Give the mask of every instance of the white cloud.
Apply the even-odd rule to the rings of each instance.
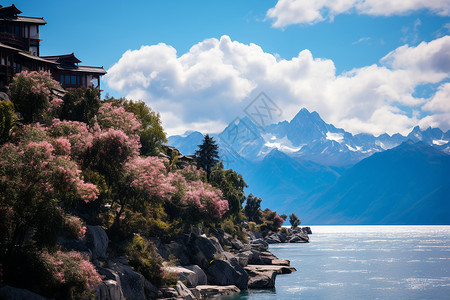
[[[234,117],[244,117],[244,108],[263,90],[283,111],[281,118],[273,121],[290,120],[303,107],[318,111],[326,121],[353,133],[366,132],[375,134],[400,132],[405,133],[420,122],[441,125],[445,129],[450,127],[445,119],[438,116],[444,112],[442,105],[449,87],[442,87],[431,100],[412,96],[417,86],[430,83],[437,84],[450,76],[450,37],[446,36],[428,43],[422,43],[416,47],[403,46],[396,49],[380,60],[381,64],[355,69],[337,76],[333,60],[314,58],[310,50],[304,50],[288,61],[263,51],[257,44],[248,45],[233,41],[226,35],[218,39],[207,39],[196,44],[186,53],[179,56],[173,47],[163,44],[142,47],[138,50],[127,51],[117,63],[109,69],[105,79],[109,87],[130,98],[144,100],[153,108],[161,113],[164,127],[169,134],[182,133],[186,130],[199,130],[205,132],[220,132]],[[410,107],[419,112],[423,107],[428,119],[419,120],[417,113],[410,116],[398,107]]]
[[[267,11],[266,17],[273,20],[273,27],[283,27],[294,24],[313,24],[328,19],[332,20],[337,15],[344,13],[354,13],[380,16],[403,15],[414,11],[426,9],[435,14],[442,16],[450,16],[450,2],[447,0],[278,0],[277,4],[272,8]]]

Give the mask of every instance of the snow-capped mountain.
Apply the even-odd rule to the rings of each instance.
[[[242,157],[247,160],[254,161],[261,160],[274,149],[278,150],[295,159],[306,160],[328,166],[350,166],[375,153],[393,148],[407,140],[420,141],[450,154],[450,131],[444,132],[437,128],[429,128],[423,131],[418,126],[406,137],[399,134],[390,135],[384,134],[377,137],[369,134],[352,134],[325,122],[317,112],[310,112],[303,107],[291,121],[285,121],[263,127],[258,127],[247,117],[234,120],[223,132],[214,136],[224,156]],[[198,132],[192,132],[183,136],[175,136],[169,137],[169,144],[178,148],[183,154],[194,154],[197,145],[201,143],[202,135]]]

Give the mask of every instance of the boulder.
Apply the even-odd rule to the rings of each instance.
[[[191,263],[189,256],[189,252],[188,249],[185,244],[177,241],[173,241],[167,245],[167,248],[170,253],[176,257],[181,265],[190,265]]]
[[[274,244],[281,243],[281,241],[279,235],[276,233],[272,233],[274,234],[268,235],[265,239],[265,241],[269,244]]]
[[[235,294],[240,292],[239,288],[233,285],[226,286],[208,285],[200,285],[195,288],[199,291],[200,294],[202,299],[208,299],[213,298],[218,296],[229,295]]]
[[[251,289],[265,289],[274,288],[275,286],[275,281],[277,273],[277,272],[273,270],[263,271],[257,271],[252,269],[248,269],[247,271],[249,275],[250,278],[248,284],[248,288]]]
[[[223,254],[223,250],[216,237],[212,237],[208,238],[205,236],[199,236],[194,238],[189,245],[190,251],[190,256],[192,263],[198,265],[204,270],[208,268],[210,264],[210,262],[216,259],[222,259],[224,258]]]
[[[120,277],[116,272],[112,270],[107,268],[97,267],[97,270],[99,274],[104,276],[103,281],[101,284],[95,287],[96,295],[97,299],[102,300],[120,300],[125,299],[122,292],[121,287]]]
[[[208,283],[212,284],[223,285],[234,285],[241,289],[247,289],[248,277],[246,272],[239,264],[236,259],[234,263],[234,261],[222,260],[214,260],[206,271],[208,279]]]
[[[87,247],[91,250],[93,259],[105,259],[109,240],[107,235],[103,228],[99,226],[94,226],[88,225],[86,233],[86,241]]]
[[[289,274],[297,270],[293,267],[291,266],[275,265],[248,265],[248,266],[244,268],[247,272],[259,272],[274,271],[278,274]]]
[[[195,300],[197,299],[191,291],[180,281],[178,281],[175,287],[176,292],[177,292],[179,297],[186,300]]]
[[[207,283],[207,276],[206,274],[199,266],[195,265],[190,265],[188,266],[184,266],[184,268],[188,269],[196,273],[197,274],[197,278],[198,280],[197,285],[206,285]]]
[[[168,259],[170,254],[171,254],[167,246],[163,243],[162,243],[160,239],[154,238],[150,238],[149,240],[154,244],[156,248],[159,255],[165,260],[167,260]]]
[[[231,242],[232,249],[233,248],[237,250],[240,250],[244,248],[244,244],[239,240],[237,239],[232,239]]]
[[[145,278],[140,274],[134,271],[130,266],[123,263],[119,261],[109,261],[109,267],[113,270],[119,275],[122,292],[126,299],[131,299],[135,300],[146,299],[145,294]]]
[[[308,243],[309,241],[309,237],[306,235],[302,233],[294,233],[289,240],[289,243]]]
[[[312,234],[311,228],[309,227],[304,227],[303,226],[302,231],[307,234]]]
[[[250,246],[253,247],[251,248],[259,251],[266,251],[268,249],[269,245],[267,242],[262,239],[258,239],[250,242]]]
[[[162,293],[161,297],[157,297],[160,298],[165,298],[174,299],[178,299],[178,293],[176,289],[171,287],[167,287],[165,288],[161,288],[160,290]]]
[[[96,298],[96,299],[101,300],[125,300],[120,285],[121,284],[114,280],[108,279],[103,281],[102,282],[102,283],[97,286],[95,286]]]
[[[47,299],[43,297],[30,291],[25,289],[21,289],[9,286],[4,286],[0,288],[0,299],[3,300],[45,300]]]
[[[187,286],[188,287],[194,287],[198,285],[198,277],[197,273],[189,269],[182,267],[168,267],[164,268],[164,271],[173,272],[177,274],[179,278],[180,281],[184,282]]]

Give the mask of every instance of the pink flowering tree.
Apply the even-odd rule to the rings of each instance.
[[[63,103],[63,100],[54,95],[52,92],[59,84],[52,78],[49,72],[24,71],[15,75],[12,82],[9,87],[9,95],[15,106],[17,112],[19,112],[23,119],[23,122],[28,123],[35,121],[45,121],[51,116],[57,114],[59,109]]]
[[[60,149],[56,149],[52,144],[46,141],[15,145],[10,143],[3,145],[0,149],[0,217],[3,229],[0,233],[1,237],[2,249],[7,250],[24,244],[34,240],[37,244],[48,245],[53,245],[63,221],[63,208],[73,205],[80,201],[89,202],[97,198],[98,190],[95,185],[85,182],[81,176],[77,164],[70,160],[68,156],[60,153],[66,151],[65,147],[66,141],[58,141],[63,144]]]
[[[123,106],[119,105],[114,105],[110,102],[102,104],[98,111],[96,116],[96,120],[99,125],[102,129],[109,129],[107,128],[119,129],[123,131],[130,136],[138,135],[142,128],[142,124],[136,117],[133,113],[127,112]]]
[[[149,219],[158,217],[156,212],[166,198],[170,198],[171,194],[176,191],[167,179],[167,171],[163,161],[157,157],[143,157],[136,156],[125,163],[122,172],[121,177],[117,182],[115,187],[117,192],[113,206],[116,212],[115,221],[115,226],[120,226],[122,216],[124,211],[129,210],[141,213],[143,217]]]
[[[101,283],[102,279],[95,268],[89,260],[88,256],[75,251],[66,252],[58,250],[59,251],[49,252],[44,250],[37,254],[37,265],[41,271],[40,277],[37,281],[42,281],[41,286],[44,286],[44,292],[50,296],[56,293],[60,294],[60,299],[88,299],[90,290],[95,286]]]

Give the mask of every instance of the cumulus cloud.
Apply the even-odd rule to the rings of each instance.
[[[186,53],[180,56],[174,48],[165,44],[147,46],[125,52],[119,61],[109,69],[105,79],[109,87],[132,99],[142,99],[162,114],[163,124],[169,134],[178,134],[188,130],[199,130],[203,132],[219,132],[236,117],[243,117],[245,107],[263,90],[283,111],[281,118],[272,121],[290,120],[303,107],[317,111],[327,121],[354,133],[365,132],[375,134],[400,132],[405,134],[416,124],[434,124],[449,129],[449,124],[440,116],[447,106],[449,89],[446,84],[430,99],[413,97],[415,89],[422,84],[437,84],[448,78],[450,73],[450,37],[446,36],[428,43],[422,43],[416,47],[402,46],[383,57],[378,64],[355,69],[338,75],[332,60],[313,57],[309,50],[303,50],[297,56],[287,60],[265,52],[258,45],[238,43],[223,35],[220,39],[207,39],[196,44]],[[401,109],[406,107],[424,111],[428,119],[420,120],[417,115],[412,116]]]
[[[267,11],[266,17],[273,20],[273,27],[283,27],[294,24],[311,24],[326,20],[331,20],[337,15],[345,13],[354,13],[379,16],[403,15],[415,11],[424,9],[441,16],[450,16],[450,2],[447,0],[278,0],[277,4],[272,8]]]

